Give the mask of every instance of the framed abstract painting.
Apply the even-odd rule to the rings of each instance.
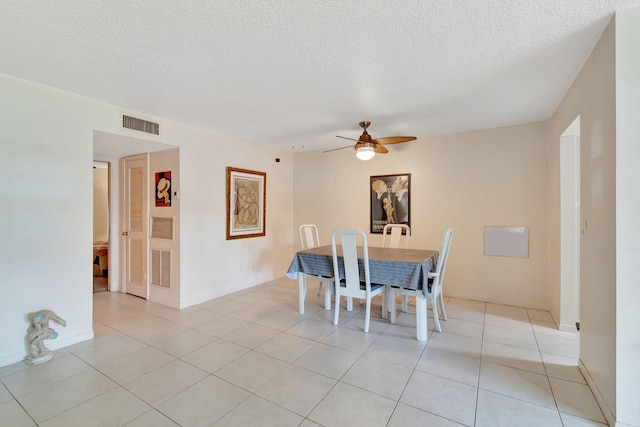
[[[226,171],[226,240],[265,236],[266,196],[266,173],[227,166]]]

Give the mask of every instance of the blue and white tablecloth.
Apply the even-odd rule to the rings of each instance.
[[[438,251],[415,249],[404,249],[368,247],[370,282],[415,290],[423,289],[423,285],[428,272],[434,271],[439,255]],[[288,270],[287,275],[290,279],[296,279],[299,273],[318,276],[330,277],[334,276],[331,244],[298,252],[295,256]],[[362,265],[362,248],[358,248],[360,267],[362,280],[364,280],[364,271]],[[344,274],[342,260],[338,260],[341,278]]]

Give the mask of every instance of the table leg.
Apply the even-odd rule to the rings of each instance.
[[[300,314],[304,314],[304,303],[306,295],[306,290],[307,284],[306,279],[306,275],[302,273],[298,273],[299,296],[299,312]]]
[[[387,299],[387,304],[391,306],[389,306],[390,318],[390,323],[394,325],[397,321],[396,295],[396,289],[389,286],[388,288]]]
[[[332,286],[330,281],[326,281],[325,283],[324,281],[325,289],[325,310],[331,310],[331,298],[332,290],[331,288]]]
[[[421,291],[416,291],[416,325],[417,341],[427,341],[427,299]]]

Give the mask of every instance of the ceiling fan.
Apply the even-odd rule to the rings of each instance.
[[[356,156],[362,160],[368,160],[374,157],[376,153],[381,154],[389,153],[385,145],[400,143],[411,141],[417,138],[413,136],[398,136],[379,138],[374,139],[368,134],[367,129],[370,126],[371,122],[367,121],[363,121],[358,124],[364,129],[362,135],[357,139],[350,138],[342,136],[336,136],[339,138],[348,139],[357,142],[353,147],[356,151]],[[351,147],[352,145],[329,150],[323,152],[325,153]]]

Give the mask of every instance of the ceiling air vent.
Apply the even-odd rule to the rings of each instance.
[[[137,118],[131,116],[123,115],[123,127],[129,129],[135,130],[156,135],[159,135],[159,124],[149,121]]]

